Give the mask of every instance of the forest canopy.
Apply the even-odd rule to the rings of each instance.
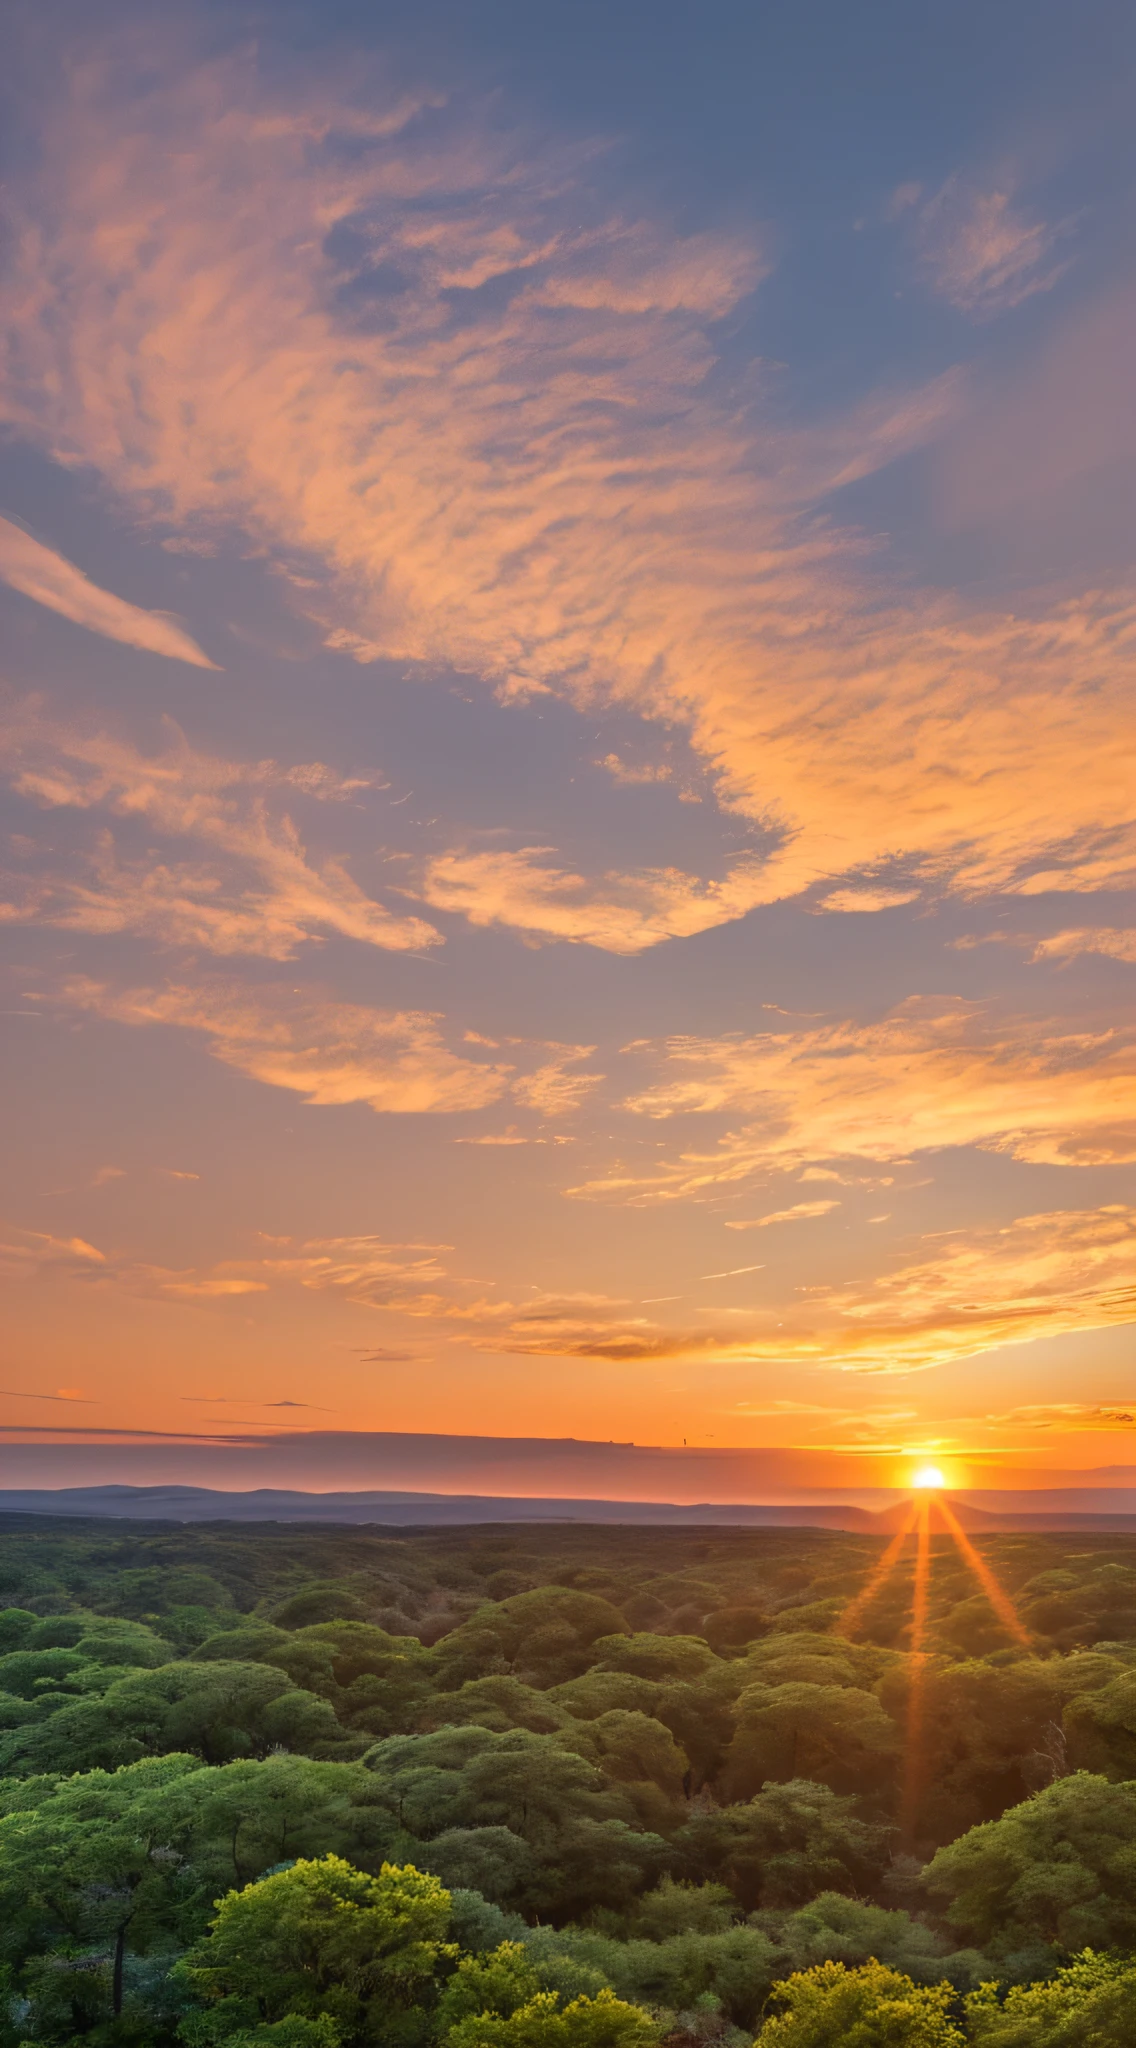
[[[903,1555],[867,1602],[881,1541],[820,1531],[509,1525],[440,1532],[276,1525],[154,1525],[0,1516],[0,2048],[226,2048],[653,2048],[981,2045],[985,2048],[1107,2048],[1136,2040],[1136,1548],[1127,1536],[1002,1535],[978,1540],[1005,1600],[992,1603],[949,1538],[932,1539],[927,1634],[913,1652],[909,1631],[914,1554]]]

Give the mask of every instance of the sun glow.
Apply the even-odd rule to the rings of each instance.
[[[941,1470],[934,1466],[925,1466],[918,1469],[913,1475],[912,1484],[916,1489],[942,1489],[946,1484],[944,1476]]]

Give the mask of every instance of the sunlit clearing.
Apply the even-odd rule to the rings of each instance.
[[[932,1466],[926,1466],[917,1470],[913,1476],[912,1484],[915,1488],[926,1489],[942,1489],[946,1482],[943,1474],[939,1468]]]

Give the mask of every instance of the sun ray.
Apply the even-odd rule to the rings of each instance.
[[[910,1670],[904,1775],[900,1809],[901,1840],[908,1846],[912,1843],[924,1779],[924,1751],[925,1685],[927,1657],[925,1647],[929,1602],[931,1558],[931,1502],[929,1497],[918,1506],[917,1549],[913,1590],[910,1644]]]
[[[1000,1585],[990,1568],[971,1543],[947,1501],[940,1498],[937,1504],[947,1528],[965,1561],[979,1582],[996,1615],[1006,1629],[1027,1648],[1033,1648],[1033,1642],[1010,1597]]]
[[[913,1503],[910,1512],[863,1587],[848,1605],[834,1624],[834,1633],[849,1637],[859,1625],[868,1607],[879,1592],[899,1562],[905,1543],[915,1526],[919,1510],[918,1504]]]

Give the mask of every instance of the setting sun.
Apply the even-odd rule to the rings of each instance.
[[[943,1474],[939,1468],[932,1466],[926,1466],[918,1469],[913,1476],[912,1485],[919,1489],[940,1489],[944,1487],[946,1482]]]

